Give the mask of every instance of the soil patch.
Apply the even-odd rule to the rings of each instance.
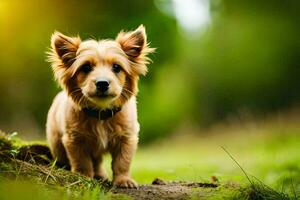
[[[122,193],[120,194],[125,194],[131,197],[135,200],[182,200],[190,198],[193,196],[198,197],[203,196],[207,196],[206,197],[210,195],[214,189],[218,187],[218,185],[214,183],[199,183],[191,182],[193,183],[185,182],[167,182],[160,179],[156,178],[151,185],[140,185],[137,189],[129,188],[113,188],[109,191],[115,194]]]

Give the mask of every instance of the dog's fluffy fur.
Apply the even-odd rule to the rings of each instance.
[[[109,152],[112,157],[113,184],[117,186],[129,187],[133,187],[137,186],[134,180],[131,179],[129,173],[130,163],[137,147],[138,140],[139,124],[137,120],[136,99],[138,79],[140,75],[145,75],[147,71],[146,65],[150,62],[147,55],[153,51],[148,45],[144,26],[140,25],[136,30],[129,32],[120,32],[115,40],[89,40],[83,41],[78,37],[69,37],[57,32],[52,35],[51,42],[51,51],[49,54],[49,59],[51,63],[55,78],[63,89],[55,98],[48,114],[47,125],[47,138],[53,155],[61,165],[70,165],[72,172],[76,172],[92,178],[98,178],[107,179],[107,176],[102,166],[102,158],[104,153]],[[121,111],[117,113],[110,118],[105,120],[101,120],[87,115],[82,109],[86,107],[92,107],[100,110],[121,107]],[[104,78],[109,81],[108,97],[97,96],[95,83],[98,78]],[[112,66],[116,64],[121,69],[120,72],[113,71]],[[89,65],[89,71],[81,69],[85,65]]]

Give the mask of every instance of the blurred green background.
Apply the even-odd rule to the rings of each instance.
[[[50,64],[46,62],[46,54],[50,46],[50,36],[56,29],[68,35],[80,35],[82,39],[92,38],[97,39],[114,38],[121,29],[132,30],[141,24],[145,25],[151,46],[157,48],[156,53],[151,56],[153,63],[149,65],[149,74],[141,79],[138,99],[139,119],[141,124],[140,143],[146,144],[138,150],[132,165],[132,177],[140,183],[150,183],[156,176],[166,180],[205,181],[209,183],[211,176],[216,176],[222,184],[237,181],[242,184],[249,183],[238,167],[219,146],[224,146],[241,164],[247,172],[279,191],[287,191],[291,194],[300,192],[300,41],[300,0],[294,0],[239,0],[132,0],[128,1],[106,0],[90,0],[82,1],[60,0],[0,0],[0,130],[10,133],[17,131],[20,137],[29,140],[36,139],[45,140],[45,124],[47,112],[55,95],[60,89],[53,79]],[[19,198],[13,196],[25,193],[22,186],[7,193],[8,186],[5,180],[0,186],[0,199],[25,199],[26,195]],[[105,168],[110,169],[109,159],[105,159]],[[18,178],[21,167],[17,171]],[[34,191],[30,193],[40,195]]]
[[[138,99],[139,117],[141,124],[141,143],[146,143],[175,132],[182,127],[207,127],[215,123],[231,118],[260,118],[279,111],[297,108],[300,101],[300,36],[300,4],[298,0],[283,1],[279,0],[266,1],[250,0],[239,1],[235,0],[144,0],[118,1],[96,0],[85,1],[57,0],[29,0],[25,1],[11,0],[0,0],[0,129],[9,132],[17,131],[26,138],[44,138],[44,127],[47,112],[53,98],[60,89],[54,81],[49,63],[46,62],[46,53],[50,45],[50,36],[56,30],[71,35],[80,35],[82,39],[93,38],[114,38],[121,29],[130,30],[141,24],[145,24],[151,46],[158,49],[151,57],[153,62],[149,67],[149,74],[140,80],[140,91]]]

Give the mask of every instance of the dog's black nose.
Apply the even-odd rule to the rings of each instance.
[[[98,80],[97,82],[96,80],[96,84],[95,82],[97,90],[101,92],[106,92],[109,88],[109,82],[106,80]]]

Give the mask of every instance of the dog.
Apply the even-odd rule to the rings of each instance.
[[[148,55],[155,50],[149,47],[144,25],[140,25],[136,30],[128,32],[121,31],[115,39],[101,40],[89,40],[81,41],[80,37],[70,37],[55,31],[51,38],[51,49],[48,53],[48,59],[54,72],[54,76],[62,89],[54,99],[48,113],[46,127],[47,140],[52,154],[60,165],[70,166],[72,172],[92,178],[107,180],[108,177],[102,165],[104,153],[110,153],[112,157],[113,186],[122,187],[137,187],[137,183],[130,177],[130,164],[137,148],[139,127],[137,116],[136,99],[139,76],[147,74],[147,66],[151,61]]]

